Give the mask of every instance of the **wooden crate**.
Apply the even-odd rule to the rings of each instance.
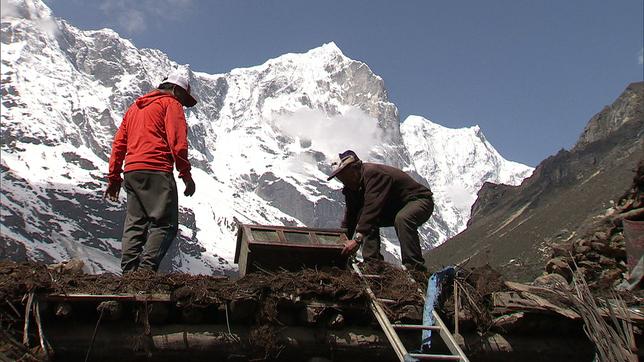
[[[329,229],[258,225],[240,224],[237,235],[237,243],[235,257],[235,261],[239,266],[240,277],[252,271],[263,270],[275,271],[284,269],[292,271],[300,270],[305,267],[311,268],[329,266],[346,267],[346,258],[340,255],[342,249],[347,238],[344,229]]]

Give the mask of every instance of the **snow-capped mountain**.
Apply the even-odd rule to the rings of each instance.
[[[464,139],[453,134],[470,130],[449,130],[427,122],[427,128],[413,126],[413,118],[405,121],[402,135],[396,106],[388,100],[383,80],[364,63],[347,58],[335,44],[329,43],[303,54],[286,54],[255,67],[235,69],[225,74],[206,74],[175,63],[159,50],[139,49],[110,29],[83,31],[54,16],[45,4],[36,0],[3,2],[1,31],[2,53],[2,143],[1,147],[2,187],[0,211],[1,257],[28,258],[50,262],[75,257],[86,260],[89,271],[118,271],[125,195],[119,204],[110,204],[102,199],[112,138],[127,107],[139,96],[153,89],[173,67],[188,73],[192,88],[201,103],[186,111],[189,128],[190,155],[197,192],[193,198],[180,197],[180,231],[161,267],[200,274],[231,270],[235,244],[236,223],[280,224],[337,227],[343,210],[340,182],[325,180],[337,153],[351,147],[365,160],[388,164],[404,169],[422,182],[429,182],[437,196],[436,212],[421,232],[426,250],[462,229],[478,186],[484,181],[517,182],[526,175],[527,167],[508,168],[506,163],[482,137]],[[455,173],[469,196],[456,199],[447,197]],[[390,255],[398,255],[395,238],[386,232],[385,249]],[[424,143],[452,145],[456,138],[462,146],[426,147]],[[473,168],[467,174],[453,167]]]
[[[409,116],[400,126],[405,145],[412,159],[415,169],[429,184],[434,194],[435,201],[449,233],[444,236],[448,238],[464,230],[469,219],[471,206],[476,199],[476,195],[485,181],[497,184],[518,185],[524,179],[532,174],[533,168],[516,162],[505,160],[487,140],[478,126],[459,129],[452,129],[444,127],[420,116]]]

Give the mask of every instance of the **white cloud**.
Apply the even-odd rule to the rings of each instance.
[[[2,18],[7,17],[15,17],[19,16],[19,10],[17,6],[14,2],[7,0],[1,0],[0,5],[0,11]]]
[[[137,33],[145,31],[147,27],[143,13],[137,10],[132,10],[121,15],[118,19],[119,24],[129,33]]]
[[[640,64],[644,64],[644,48],[642,48],[639,53],[638,56],[638,63]]]
[[[294,138],[302,144],[310,144],[310,148],[323,153],[328,159],[333,160],[337,158],[339,153],[351,148],[361,159],[368,160],[369,153],[375,147],[382,143],[383,132],[378,126],[377,120],[371,117],[358,108],[351,108],[343,114],[330,116],[321,111],[307,108],[303,108],[293,113],[277,117],[274,121],[275,126],[288,135]]]
[[[445,193],[452,202],[455,207],[464,212],[469,212],[471,206],[474,202],[476,200],[476,196],[471,194],[464,185],[454,183],[447,186]]]
[[[22,2],[14,0],[1,0],[0,5],[0,11],[2,18],[9,17],[17,17],[31,20],[33,24],[51,36],[56,36],[59,30],[58,26],[49,9],[41,3],[37,2]]]

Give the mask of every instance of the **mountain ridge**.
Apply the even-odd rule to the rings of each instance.
[[[547,158],[538,165],[531,176],[527,178],[518,186],[497,185],[486,182],[478,193],[478,198],[472,207],[472,215],[467,229],[427,254],[425,259],[436,268],[444,264],[457,263],[467,259],[472,264],[489,263],[503,271],[510,277],[521,280],[531,280],[543,271],[550,243],[559,238],[577,238],[587,222],[606,213],[611,206],[629,187],[633,176],[632,171],[644,155],[644,81],[628,85],[623,93],[609,106],[591,118],[578,143],[569,150],[561,150],[556,154]],[[594,133],[589,136],[589,128]]]
[[[90,272],[118,272],[124,196],[119,204],[106,204],[102,198],[112,139],[126,109],[136,98],[154,88],[172,68],[186,71],[200,104],[185,111],[189,128],[190,158],[197,187],[196,198],[180,198],[180,225],[177,237],[162,265],[162,269],[207,274],[232,272],[236,223],[280,224],[337,227],[341,218],[343,201],[339,181],[326,182],[332,159],[345,148],[353,148],[364,160],[389,164],[406,170],[421,182],[428,183],[416,170],[401,134],[398,110],[388,98],[383,79],[373,73],[365,63],[347,58],[333,42],[300,54],[286,54],[253,67],[236,68],[225,74],[194,72],[186,65],[179,65],[157,49],[140,49],[111,30],[79,30],[64,20],[54,20],[55,32],[40,23],[54,17],[41,1],[27,0],[16,3],[29,18],[3,15],[1,32],[2,50],[2,169],[1,231],[4,246],[2,257],[55,261],[77,257],[85,260]],[[420,230],[425,251],[457,231],[448,213],[443,213],[443,200],[438,200],[433,219]],[[399,252],[393,232],[385,231],[384,250],[394,260]],[[32,7],[43,11],[31,14]]]

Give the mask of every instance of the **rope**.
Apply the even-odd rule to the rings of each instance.
[[[93,333],[91,341],[85,358],[85,362],[88,362],[95,339],[102,317],[103,317],[104,309],[101,309],[98,320]]]
[[[32,291],[28,296],[27,303],[25,309],[25,317],[23,331],[23,343],[25,346],[29,346],[29,337],[28,332],[29,334],[30,314],[32,309],[32,305],[34,296],[34,294]]]
[[[232,335],[230,327],[228,312],[228,303],[225,303],[225,312],[226,320],[228,331],[229,334]]]

